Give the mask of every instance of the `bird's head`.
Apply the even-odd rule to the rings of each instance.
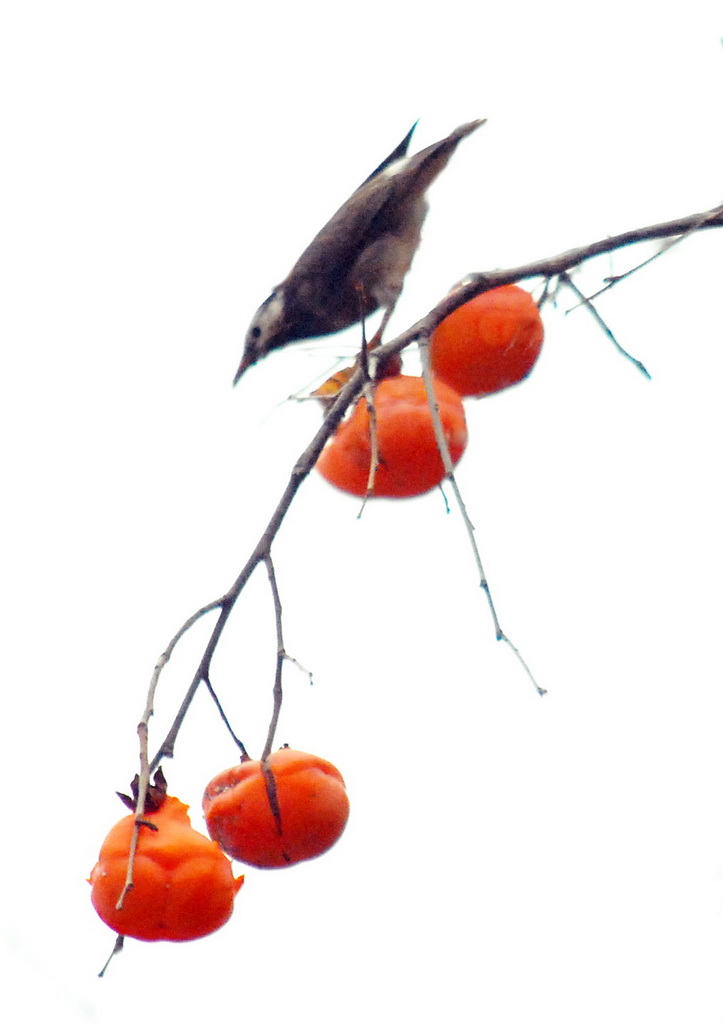
[[[284,313],[284,294],[282,288],[278,288],[269,296],[256,312],[247,331],[242,359],[232,384],[237,384],[242,375],[252,366],[275,348],[284,345],[289,339]]]

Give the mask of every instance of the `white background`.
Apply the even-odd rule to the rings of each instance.
[[[289,652],[314,671],[314,686],[289,666],[279,741],[329,757],[346,776],[353,812],[345,837],[326,858],[282,872],[249,872],[232,922],[214,936],[188,945],[130,943],[102,982],[95,978],[114,937],[93,913],[85,880],[137,765],[136,728],[154,661],[187,615],[229,587],[258,539],[295,461],[320,421],[316,408],[284,400],[354,347],[355,333],[281,352],[230,389],[248,319],[326,219],[418,119],[417,148],[478,115],[490,123],[463,143],[433,191],[425,235],[392,327],[406,328],[467,272],[514,265],[630,228],[706,209],[721,202],[721,46],[717,5],[692,1],[670,13],[646,3],[516,5],[508,14],[480,3],[327,5],[309,4],[9,3],[0,23],[2,185],[4,830],[1,971],[14,1020],[122,1022],[130,1019],[349,1021],[720,1022],[723,1009],[723,857],[720,632],[721,232],[694,237],[608,294],[599,306],[621,342],[651,369],[652,382],[634,371],[568,296],[545,312],[546,342],[537,370],[521,387],[467,407],[471,442],[458,471],[503,625],[550,693],[541,700],[493,632],[458,513],[446,514],[441,497],[359,506],[315,477],[305,483],[274,546]],[[214,664],[213,679],[236,730],[258,756],[270,708],[275,638],[267,583],[260,572],[242,599]],[[200,798],[206,780],[237,757],[205,694],[198,694],[167,775],[201,829]],[[197,626],[161,679],[152,744],[159,744],[197,663],[210,622]],[[596,262],[577,281],[590,291],[654,250],[649,247]]]

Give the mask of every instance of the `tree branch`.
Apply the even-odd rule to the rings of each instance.
[[[206,612],[219,607],[220,612],[200,662],[170,730],[150,764],[142,755],[141,791],[145,791],[149,776],[164,758],[172,758],[178,732],[198,688],[209,676],[211,662],[228,619],[240,594],[257,566],[264,561],[269,567],[272,544],[299,488],[315,464],[324,446],[364,387],[366,375],[360,366],[352,375],[331,404],[327,415],[313,439],[297,460],[285,489],[261,537],[245,565],[226,594],[195,613],[177,633],[156,667],[150,698],[158,681],[158,676],[181,636]],[[427,339],[438,325],[454,310],[476,296],[493,288],[535,277],[549,278],[566,274],[576,266],[594,257],[641,242],[663,238],[686,237],[701,229],[723,226],[723,205],[712,210],[630,231],[514,268],[473,274],[408,330],[378,348],[375,353],[380,359],[400,352],[414,342]],[[141,728],[143,747],[149,715],[148,706]],[[499,622],[494,622],[499,636]]]
[[[549,257],[513,268],[472,274],[457,288],[436,305],[429,313],[406,331],[377,349],[377,355],[381,358],[399,352],[423,335],[429,336],[440,323],[456,309],[476,296],[494,288],[535,277],[552,278],[569,271],[590,259],[637,243],[678,236],[681,240],[704,228],[723,227],[723,204],[710,210],[670,221],[632,230]],[[625,278],[624,274],[609,283],[608,288]]]

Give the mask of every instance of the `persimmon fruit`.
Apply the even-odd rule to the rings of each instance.
[[[125,816],[110,830],[100,850],[99,859],[90,876],[92,904],[101,919],[119,934],[147,941],[185,941],[202,937],[220,928],[230,918],[235,897],[245,877],[234,878],[231,863],[217,844],[192,828],[187,812],[189,807],[176,798],[167,796],[157,810],[148,810],[143,817],[156,827],[141,826],[133,868],[133,886],[126,894],[120,911],[116,906],[125,884],[130,844],[134,828],[134,815]]]
[[[516,285],[507,285],[486,292],[465,303],[448,316],[433,333],[430,344],[430,359],[433,373],[464,397],[483,397],[518,383],[530,373],[540,353],[544,335],[543,325],[537,306],[529,293]]]
[[[423,494],[440,484],[446,475],[438,448],[424,382],[421,377],[400,375],[383,380],[375,387],[374,400],[379,457],[372,493],[375,497],[410,497]],[[322,452],[316,466],[327,481],[352,495],[363,496],[367,493],[372,448],[370,418],[366,399],[362,398],[356,404],[349,418],[341,424]],[[459,460],[466,446],[467,432],[464,410],[459,394],[442,381],[434,380],[434,390],[453,465]]]
[[[207,786],[203,798],[203,809],[209,834],[229,856],[241,862],[261,868],[279,868],[317,857],[327,851],[341,836],[348,819],[349,803],[343,778],[335,766],[320,757],[285,747],[271,754],[265,762],[248,759],[218,774]]]

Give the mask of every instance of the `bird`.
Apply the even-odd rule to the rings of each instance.
[[[421,230],[428,208],[426,191],[445,167],[460,141],[486,122],[483,118],[461,125],[443,139],[408,157],[407,153],[416,123],[393,151],[352,194],[309,244],[285,279],[277,285],[256,312],[247,331],[242,358],[233,382],[235,386],[246,371],[270,352],[296,341],[332,334],[361,321],[379,309],[385,310],[374,340],[377,344],[399,297],[421,237]]]

